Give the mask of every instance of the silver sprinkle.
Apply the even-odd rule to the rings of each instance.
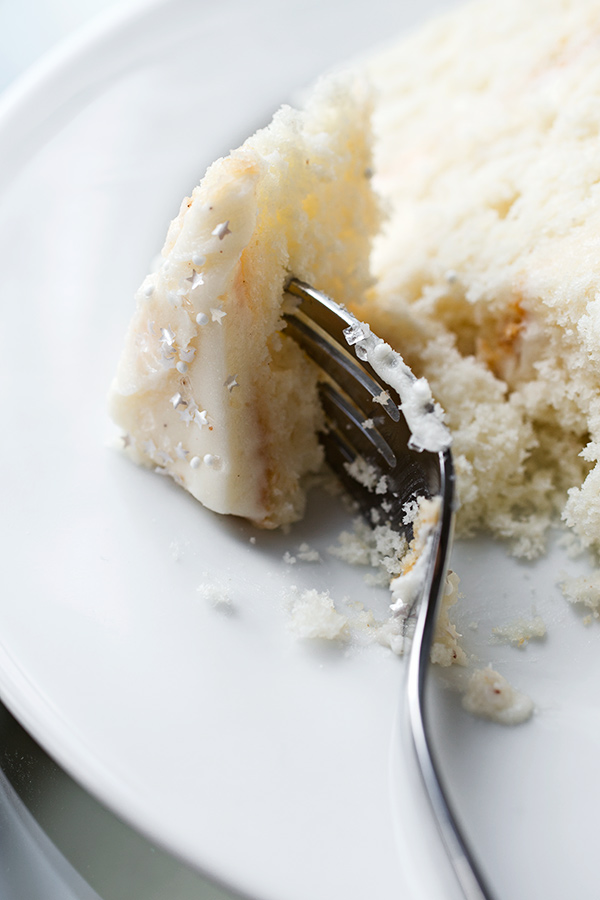
[[[174,409],[177,409],[179,405],[186,406],[187,404],[183,399],[181,393],[177,392],[177,393],[173,395],[170,399],[170,401]]]
[[[194,413],[193,419],[196,424],[201,428],[208,424],[207,412],[205,410],[199,411],[201,410],[196,409]]]
[[[199,272],[194,271],[192,275],[185,280],[190,284],[192,290],[201,285],[204,284],[204,279],[203,275]]]
[[[193,419],[195,413],[191,410],[187,406],[182,409],[178,410],[179,415],[181,420],[188,426]]]
[[[211,315],[212,321],[221,324],[221,320],[228,314],[220,308],[210,308]]]
[[[193,347],[186,350],[180,350],[179,356],[184,362],[189,363],[193,360],[196,351]]]
[[[164,343],[170,347],[174,346],[175,340],[175,334],[168,328],[161,328],[161,333],[162,337],[161,339],[161,343]]]
[[[364,332],[360,324],[357,322],[344,329],[343,333],[345,337],[348,344],[353,345],[364,338]]]
[[[229,219],[226,222],[218,224],[212,232],[212,235],[218,237],[221,241],[226,235],[231,234],[231,232],[228,226],[229,226]]]
[[[155,456],[156,460],[160,465],[165,466],[169,463],[173,463],[173,460],[167,452],[163,450],[157,450]]]

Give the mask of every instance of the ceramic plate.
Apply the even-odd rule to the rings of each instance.
[[[312,496],[306,520],[285,535],[259,533],[240,521],[215,517],[170,482],[131,464],[110,446],[115,432],[106,416],[105,397],[132,309],[132,297],[180,204],[212,160],[237,144],[321,71],[359,53],[445,5],[328,0],[319,3],[227,0],[214,4],[172,0],[144,5],[94,28],[28,76],[5,98],[0,114],[0,219],[3,352],[2,356],[3,590],[0,602],[0,691],[5,702],[45,748],[90,791],[153,840],[230,887],[260,900],[452,897],[453,889],[408,758],[402,727],[403,662],[380,646],[307,644],[290,633],[288,604],[295,587],[329,588],[334,598],[366,603],[383,616],[388,597],[363,583],[363,573],[332,559],[327,550],[350,520],[341,505],[329,496]],[[562,561],[558,551],[536,568],[507,562],[501,550],[482,544],[457,548],[454,563],[463,580],[462,626],[469,654],[498,665],[535,698],[538,710],[532,723],[512,731],[467,717],[453,689],[439,682],[432,699],[440,763],[476,850],[500,897],[592,896],[594,782],[600,727],[596,701],[598,635],[562,599],[554,584]],[[535,604],[549,623],[549,637],[523,651],[490,643],[490,629]],[[321,563],[284,562],[303,541],[320,552]],[[231,600],[225,606],[209,602],[219,591]]]

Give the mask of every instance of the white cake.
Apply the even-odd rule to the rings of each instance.
[[[369,291],[369,243],[378,226],[377,206],[366,174],[372,164],[368,101],[349,76],[321,84],[303,111],[281,110],[271,126],[211,168],[170,228],[161,268],[143,284],[110,401],[133,458],[168,472],[211,509],[243,515],[267,527],[291,521],[302,513],[302,475],[321,464],[315,432],[320,420],[312,370],[293,343],[279,333],[282,291],[289,274],[297,275],[346,303],[429,381],[451,428],[460,502],[459,534],[483,528],[510,540],[515,553],[530,557],[542,551],[549,524],[561,514],[585,545],[600,546],[600,22],[600,5],[593,0],[483,0],[463,6],[363,64],[360,80],[375,87],[374,185],[390,210],[370,260],[377,283]]]

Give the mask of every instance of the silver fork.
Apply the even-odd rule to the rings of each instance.
[[[321,292],[293,278],[286,287],[291,301],[285,315],[286,333],[293,337],[323,372],[320,395],[327,422],[322,438],[328,463],[341,479],[370,523],[380,518],[383,510],[391,526],[404,532],[409,542],[412,537],[411,525],[405,523],[405,504],[421,496],[441,498],[441,513],[433,536],[423,592],[404,621],[414,623],[407,673],[407,707],[413,747],[425,790],[447,854],[465,898],[469,900],[492,900],[492,895],[469,849],[448,801],[431,747],[425,707],[425,687],[439,601],[445,581],[452,537],[454,473],[450,449],[437,452],[413,449],[410,430],[400,410],[399,397],[375,372],[368,362],[359,360],[351,351],[348,339],[361,324],[351,313]],[[386,494],[375,494],[350,474],[347,467],[360,458],[386,480]]]

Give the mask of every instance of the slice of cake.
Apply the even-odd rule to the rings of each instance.
[[[270,126],[210,169],[170,229],[160,269],[143,283],[111,398],[113,415],[126,431],[127,450],[134,458],[170,474],[211,509],[243,515],[267,527],[294,520],[303,510],[302,476],[321,464],[315,432],[321,422],[313,371],[293,342],[280,332],[282,291],[290,275],[305,280],[347,304],[428,380],[452,430],[459,499],[458,532],[467,535],[482,528],[511,541],[515,553],[529,558],[542,551],[549,526],[560,513],[584,544],[600,549],[600,57],[600,6],[593,0],[480,0],[460,8],[362,64],[362,81],[374,85],[374,188],[383,195],[390,214],[375,244],[371,262],[377,284],[369,290],[369,241],[380,223],[369,180],[371,136],[368,101],[351,78],[324,81],[301,112],[283,109]]]
[[[323,79],[301,111],[282,107],[269,126],[246,141],[243,146],[213,164],[169,228],[160,267],[146,278],[136,296],[136,308],[110,395],[111,415],[124,431],[126,452],[136,461],[166,472],[211,510],[243,516],[264,527],[274,527],[300,518],[304,504],[302,476],[321,467],[321,453],[316,434],[321,421],[314,369],[291,338],[282,333],[282,299],[286,283],[293,275],[348,303],[358,303],[370,284],[369,253],[379,218],[377,203],[370,187],[370,99],[363,87],[349,76]]]

